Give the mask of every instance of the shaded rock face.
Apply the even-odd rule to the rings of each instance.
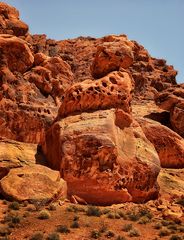
[[[121,110],[110,109],[112,110],[102,110],[91,113],[84,113],[77,115],[67,117],[53,124],[53,125],[47,133],[45,142],[43,148],[51,167],[56,169],[60,169],[61,175],[67,182],[69,196],[76,195],[83,199],[89,203],[105,205],[116,203],[120,203],[128,201],[143,202],[157,196],[158,192],[158,188],[156,183],[156,179],[160,168],[158,156],[154,148],[146,138],[138,124],[132,120],[131,115]]]
[[[0,191],[2,195],[6,198],[10,200],[20,201],[28,201],[33,203],[37,203],[46,204],[57,199],[66,197],[67,190],[66,183],[63,179],[61,179],[58,171],[54,171],[44,166],[36,164],[38,165],[26,166],[21,168],[15,169],[10,170],[7,176],[4,177],[0,182]]]
[[[0,34],[4,33],[7,34],[11,34],[17,36],[21,36],[25,35],[28,31],[28,25],[23,22],[19,19],[19,12],[13,7],[5,3],[1,2],[0,5]]]
[[[146,119],[140,119],[139,117],[138,121],[144,133],[149,140],[154,146],[159,156],[160,160],[161,166],[165,168],[184,168],[184,141],[182,137],[168,128],[154,121]]]
[[[178,85],[178,87],[169,88],[169,89],[156,95],[155,98],[156,104],[161,108],[170,112],[170,121],[173,129],[183,137],[184,135],[184,88],[181,84],[181,86]]]

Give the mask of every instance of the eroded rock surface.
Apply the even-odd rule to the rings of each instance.
[[[131,117],[132,116],[122,110],[110,109],[112,110],[102,110],[91,113],[83,113],[79,115],[71,116],[65,118],[53,124],[53,125],[47,133],[44,147],[44,151],[52,168],[59,169],[63,178],[67,181],[68,187],[68,192],[69,196],[76,195],[90,203],[106,205],[114,203],[119,203],[128,201],[143,202],[149,199],[156,197],[158,193],[158,188],[156,181],[160,168],[160,164],[158,156],[152,144],[147,140],[140,127]]]
[[[170,88],[161,93],[156,95],[155,100],[158,106],[163,109],[169,111],[170,111],[170,121],[173,128],[173,129],[183,137],[184,135],[184,88],[181,84],[181,86],[177,85],[179,86],[174,88]]]
[[[28,31],[28,25],[23,22],[19,19],[19,13],[17,9],[5,3],[1,2],[0,3],[0,34],[4,33],[9,34],[11,34],[17,36],[21,36],[25,35]]]
[[[3,138],[1,138],[0,141],[0,179],[8,174],[9,170],[13,168],[17,168],[25,166],[32,166],[36,164],[37,163],[42,164],[46,164],[46,160],[38,145],[36,144],[32,144],[19,142]]]
[[[183,138],[176,133],[170,129],[158,123],[158,122],[147,119],[140,119],[139,117],[138,121],[142,128],[144,133],[149,140],[155,147],[160,159],[161,166],[167,168],[184,168],[184,142]]]
[[[38,165],[27,166],[20,168],[15,169],[11,169],[7,176],[0,180],[0,191],[2,195],[6,198],[10,200],[21,201],[27,201],[35,203],[42,203],[43,205],[57,199],[64,198],[66,197],[67,189],[66,183],[60,176],[59,172],[50,169],[44,166],[36,164]]]
[[[112,72],[106,76],[96,81],[88,80],[81,82],[83,83],[74,84],[71,88],[67,89],[63,97],[63,101],[58,112],[58,118],[65,116],[67,116],[72,113],[89,111],[90,110],[107,109],[113,107],[117,107],[122,109],[126,112],[130,112],[130,106],[132,86],[131,79],[127,72]]]

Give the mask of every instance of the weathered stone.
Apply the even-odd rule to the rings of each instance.
[[[44,166],[36,164],[38,165],[28,166],[20,168],[15,169],[11,169],[7,176],[0,180],[0,190],[2,195],[6,198],[10,200],[21,201],[30,201],[30,202],[46,204],[57,199],[64,198],[66,197],[67,189],[66,183],[60,176],[59,172],[50,169]]]
[[[38,52],[35,56],[35,61],[34,61],[37,66],[33,68],[23,76],[28,81],[33,82],[44,95],[48,95],[50,94],[55,100],[56,104],[60,104],[61,100],[60,99],[67,87],[71,86],[73,81],[73,74],[69,65],[69,64],[62,60],[61,58],[57,57],[47,57],[46,55],[39,53]]]
[[[167,127],[164,126],[155,121],[147,119],[139,118],[138,121],[142,128],[144,133],[149,140],[154,146],[159,156],[161,164],[162,167],[171,168],[183,168],[184,166],[184,139],[176,133]]]
[[[81,83],[77,83],[67,89],[63,97],[63,101],[58,112],[58,120],[62,117],[67,116],[74,113],[102,109],[107,109],[113,107],[118,107],[122,109],[127,112],[130,112],[130,106],[132,86],[131,79],[127,72],[113,72],[102,78],[97,81],[89,80],[84,81]]]
[[[67,181],[68,187],[68,192],[69,196],[76,195],[84,200],[88,203],[100,204],[105,205],[130,201],[139,202],[143,202],[157,196],[158,192],[156,181],[160,166],[159,158],[152,144],[147,140],[140,127],[135,121],[133,121],[130,115],[119,109],[102,110],[91,113],[84,113],[77,115],[67,117],[53,124],[46,134],[46,138],[43,147],[45,154],[51,167],[60,170],[62,177]]]
[[[95,78],[99,78],[104,76],[113,71],[117,71],[121,68],[126,68],[130,67],[133,62],[133,51],[132,51],[134,44],[130,41],[124,36],[120,37],[114,36],[109,36],[105,38],[103,44],[97,47],[97,51],[91,68],[92,74]]]
[[[170,111],[170,121],[172,126],[174,130],[182,136],[184,136],[184,87],[178,85],[177,87],[170,88],[161,93],[156,95],[155,98],[156,104],[161,108],[165,110]]]
[[[28,25],[23,22],[19,19],[19,14],[18,10],[11,6],[5,3],[1,2],[0,3],[0,34],[4,33],[8,34],[12,34],[16,36],[21,36],[25,35],[28,31]]]
[[[17,71],[18,72],[23,73],[31,67],[34,61],[34,58],[29,47],[28,48],[28,44],[23,40],[14,36],[9,35],[5,34],[0,34],[0,44],[1,62],[0,67],[7,66],[11,72]]]
[[[0,179],[6,175],[12,168],[17,168],[25,166],[31,166],[37,163],[45,163],[46,161],[42,153],[40,152],[37,144],[33,144],[23,143],[3,138],[1,138],[0,141]]]

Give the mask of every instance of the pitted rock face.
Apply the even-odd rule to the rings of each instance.
[[[0,50],[1,58],[0,67],[6,67],[12,72],[16,71],[22,73],[23,73],[27,70],[33,65],[34,59],[34,58],[30,49],[25,41],[17,37],[5,34],[0,34]]]
[[[58,57],[49,57],[41,53],[37,53],[34,58],[35,60],[34,62],[36,66],[29,71],[25,74],[24,73],[24,77],[27,81],[35,83],[35,84],[40,90],[46,96],[50,94],[53,98],[55,100],[56,104],[60,104],[61,100],[60,99],[67,87],[71,86],[73,81],[73,74],[71,70],[70,65]]]
[[[110,72],[119,70],[121,67],[126,69],[126,68],[130,67],[133,62],[133,50],[134,44],[130,41],[128,40],[126,36],[117,37],[115,36],[109,36],[105,38],[103,44],[98,46],[97,49],[94,60],[91,67],[92,75],[94,78],[98,78],[102,77],[106,75]]]
[[[170,88],[161,93],[156,95],[155,100],[156,104],[161,108],[165,110],[170,111],[170,121],[174,131],[175,131],[181,135],[182,136],[184,136],[184,87],[179,85],[178,86],[177,88]]]
[[[19,14],[18,10],[11,6],[5,3],[1,2],[0,3],[0,34],[4,33],[8,34],[12,34],[16,36],[21,36],[25,35],[28,31],[28,25],[23,22],[19,19]]]
[[[96,81],[90,80],[86,80],[81,83],[75,84],[66,91],[63,97],[63,101],[58,112],[58,116],[57,119],[67,116],[74,113],[86,111],[102,109],[106,109],[114,107],[118,107],[122,109],[126,112],[130,112],[130,106],[132,86],[131,79],[127,72],[113,72],[102,78]]]
[[[54,168],[60,170],[61,175],[67,182],[69,196],[76,195],[89,203],[106,205],[116,203],[120,203],[128,201],[143,202],[157,196],[158,192],[156,181],[160,168],[158,155],[151,143],[147,140],[140,127],[132,118],[130,115],[122,110],[110,109],[112,110],[101,110],[90,113],[83,113],[79,115],[71,116],[65,118],[53,124],[46,134],[46,138],[43,144],[43,148],[49,163]]]

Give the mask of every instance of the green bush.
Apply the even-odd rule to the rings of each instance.
[[[47,238],[47,240],[60,240],[60,237],[58,233],[54,232],[52,233],[50,233]]]
[[[98,239],[101,235],[101,233],[97,230],[92,230],[91,233],[91,238]]]
[[[127,220],[127,218],[126,214],[122,211],[118,211],[119,216],[125,220]]]
[[[45,219],[49,219],[50,217],[50,213],[46,210],[41,210],[39,213],[38,218],[44,220]]]
[[[129,232],[129,236],[132,237],[136,237],[140,236],[140,234],[138,230],[134,228],[133,230],[132,228]]]
[[[44,234],[41,232],[35,232],[30,238],[30,240],[43,240],[44,238]]]
[[[128,231],[132,230],[133,227],[132,224],[125,224],[122,228],[123,231],[126,232],[130,232]]]
[[[48,208],[48,210],[53,211],[57,210],[56,209],[56,205],[52,204],[50,204]]]
[[[97,207],[95,206],[88,206],[88,208],[86,214],[89,216],[95,216],[100,217],[102,214],[101,210]]]
[[[109,219],[115,219],[115,214],[113,213],[108,213],[107,216]]]
[[[19,210],[20,208],[20,204],[18,202],[14,201],[15,202],[10,203],[8,207],[10,209],[15,210]]]
[[[128,212],[127,215],[128,215],[128,219],[131,221],[138,221],[140,217],[140,215],[135,212]]]
[[[70,232],[69,228],[65,225],[61,225],[57,226],[57,227],[56,231],[62,233],[70,233]]]

